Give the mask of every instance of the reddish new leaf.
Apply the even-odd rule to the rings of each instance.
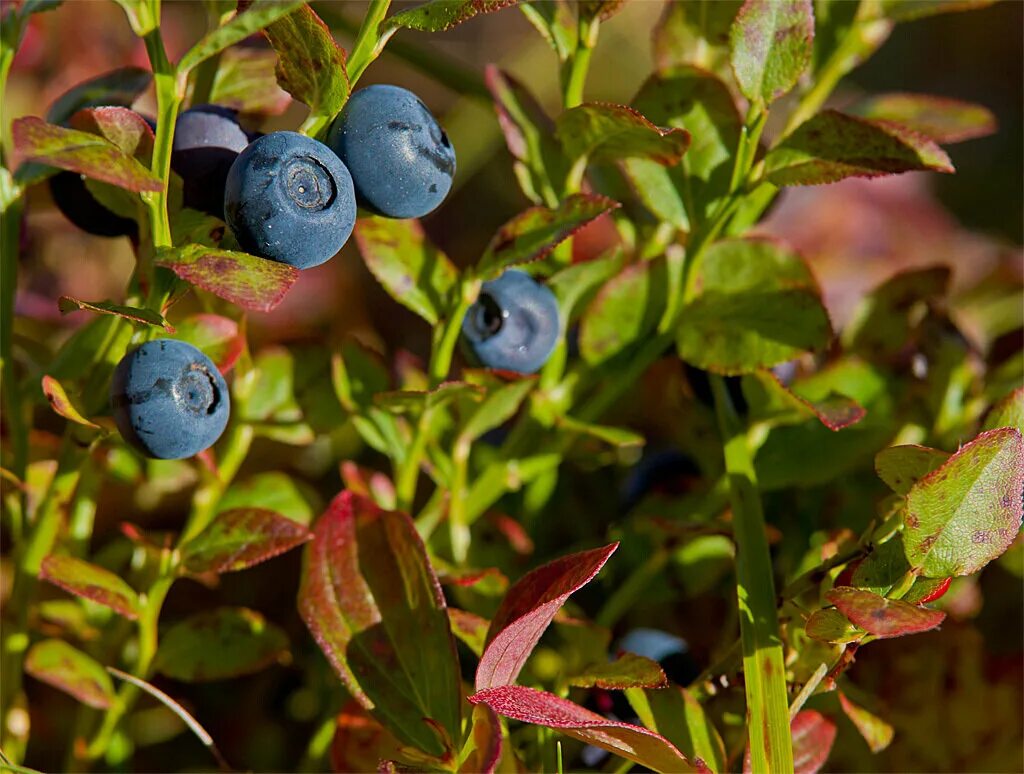
[[[84,310],[102,314],[108,314],[121,317],[137,323],[161,327],[170,333],[175,333],[175,328],[163,316],[153,310],[119,305],[104,301],[98,302],[89,302],[68,296],[61,296],[58,301],[58,309],[65,314],[77,310]]]
[[[59,381],[48,375],[43,375],[42,380],[42,390],[54,412],[68,420],[84,426],[99,429],[98,425],[85,418],[80,409],[76,407],[67,394],[63,386]]]
[[[110,608],[127,618],[135,620],[138,616],[138,595],[123,579],[106,569],[73,557],[64,555],[51,555],[44,558],[40,570],[39,577],[77,596],[83,597]]]
[[[457,608],[447,608],[452,632],[460,640],[475,654],[480,657],[484,650],[489,624],[488,620],[477,615]]]
[[[491,623],[484,652],[476,672],[476,689],[480,690],[513,683],[545,630],[570,595],[594,578],[619,545],[615,543],[604,547],[563,557],[528,573],[509,589]]]
[[[479,704],[473,707],[471,735],[474,747],[458,771],[468,774],[492,774],[496,770],[502,754],[502,732],[500,720],[494,710],[486,704]]]
[[[890,121],[922,134],[940,144],[950,144],[994,134],[998,127],[996,119],[990,110],[982,106],[954,99],[918,94],[895,93],[875,96],[858,106],[856,112],[863,117],[876,120]]]
[[[825,764],[831,751],[837,731],[835,723],[817,711],[803,709],[792,721],[791,728],[794,762],[794,774],[816,774]],[[744,757],[743,774],[752,773],[749,744]]]
[[[267,312],[275,308],[298,278],[298,268],[241,252],[216,249],[196,244],[159,250],[156,264],[168,268],[181,278],[245,309]]]
[[[210,358],[224,375],[231,369],[241,355],[245,347],[245,337],[236,321],[216,314],[201,313],[186,318],[178,323],[175,337],[194,345]]]
[[[92,658],[62,640],[48,639],[34,644],[27,653],[24,664],[25,671],[34,677],[72,696],[86,705],[98,709],[109,709],[114,698],[114,689],[109,676],[102,666]]]
[[[546,726],[586,743],[597,746],[658,772],[707,771],[699,760],[693,764],[673,745],[660,735],[645,728],[608,719],[571,702],[548,693],[524,686],[507,685],[479,691],[468,699],[473,704],[486,704],[500,715],[523,722]]]
[[[608,103],[585,103],[562,113],[557,120],[556,134],[567,156],[573,160],[583,157],[594,163],[609,163],[631,158],[649,159],[666,166],[677,165],[690,145],[690,134],[682,128],[658,128],[634,108]]]
[[[68,121],[70,128],[104,137],[125,153],[138,159],[145,165],[150,164],[155,137],[152,128],[140,114],[126,107],[107,106],[82,109],[74,114]]]
[[[85,132],[49,124],[37,117],[24,117],[13,122],[12,133],[16,152],[20,158],[75,172],[118,187],[137,192],[162,190],[162,182],[137,160],[103,137]]]
[[[401,741],[438,758],[450,759],[461,733],[461,691],[457,657],[444,598],[415,527],[407,514],[382,510],[368,499],[346,491],[337,497],[314,527],[314,537],[307,549],[298,602],[301,615],[332,666],[344,681],[350,693]]]
[[[221,573],[246,569],[287,551],[311,539],[312,535],[305,526],[272,511],[260,508],[241,508],[222,512],[198,535],[183,545],[181,551],[183,570],[190,574]]]
[[[478,273],[485,278],[497,275],[510,266],[538,260],[544,257],[560,243],[597,217],[620,206],[617,202],[602,196],[581,193],[569,196],[555,209],[536,207],[525,210],[502,226],[492,239],[480,262]]]
[[[899,637],[928,631],[940,625],[946,616],[944,612],[918,607],[899,600],[888,599],[871,592],[851,587],[838,587],[826,593],[826,599],[843,613],[852,623],[879,638]]]

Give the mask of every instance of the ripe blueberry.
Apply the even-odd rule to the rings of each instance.
[[[618,649],[646,657],[659,663],[670,680],[680,685],[687,685],[697,677],[700,671],[696,662],[690,652],[687,642],[681,638],[658,629],[640,627],[630,631],[618,642]]]
[[[72,171],[62,171],[48,179],[49,189],[54,202],[59,211],[74,225],[85,232],[100,236],[113,237],[137,234],[137,225],[135,221],[118,215],[99,202],[86,187],[84,176]]]
[[[160,459],[181,459],[193,456],[213,445],[225,429],[230,411],[230,398],[224,378],[211,360],[194,346],[177,340],[159,339],[144,344],[125,355],[116,368],[111,386],[111,400],[114,418],[122,437],[144,455]]]
[[[410,91],[392,85],[372,85],[353,94],[331,128],[327,142],[351,171],[359,204],[379,214],[395,218],[411,218],[424,216],[438,207],[448,194],[455,171],[455,153],[444,131],[424,104]]]
[[[239,126],[236,111],[216,105],[200,105],[182,113],[176,121],[171,161],[172,169],[182,177],[184,202],[185,206],[222,218],[223,214],[225,180],[232,163],[238,155],[249,143],[248,134]]]
[[[533,373],[542,367],[552,352],[559,336],[559,310],[554,294],[546,287],[536,282],[530,275],[518,270],[508,270],[497,279],[483,283],[478,300],[469,309],[463,321],[462,331],[477,359],[487,367],[524,373]]]
[[[333,257],[348,240],[355,223],[356,207],[352,179],[347,168],[327,146],[295,132],[279,131],[259,137],[240,153],[229,170],[224,193],[224,209],[225,219],[242,248],[249,252],[303,269],[319,265]]]

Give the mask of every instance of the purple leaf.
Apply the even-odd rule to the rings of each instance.
[[[794,762],[794,774],[816,774],[825,764],[831,751],[837,731],[835,723],[817,711],[803,710],[796,715],[791,724]],[[748,744],[744,759],[743,772],[749,774],[752,770]]]

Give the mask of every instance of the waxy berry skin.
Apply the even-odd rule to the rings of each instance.
[[[158,339],[144,344],[125,355],[116,368],[111,386],[111,401],[114,419],[123,438],[143,455],[159,459],[181,459],[190,457],[212,446],[225,430],[230,412],[230,397],[224,378],[211,360],[194,346],[178,340]]]
[[[337,254],[347,241],[354,227],[357,209],[351,174],[342,162],[326,145],[296,132],[280,131],[262,136],[247,146],[234,161],[228,174],[224,194],[224,218],[244,251],[303,269],[322,264]]]
[[[223,219],[224,189],[229,169],[238,155],[249,143],[248,136],[238,123],[236,111],[216,105],[200,105],[183,112],[176,121],[171,160],[172,169],[183,179],[184,205]]]
[[[137,234],[138,228],[135,221],[118,215],[99,202],[86,187],[85,177],[75,172],[62,171],[48,179],[49,189],[55,205],[68,221],[83,231],[94,235],[107,237],[130,236]]]
[[[551,290],[535,281],[530,275],[518,270],[508,270],[497,279],[483,283],[478,299],[467,312],[462,325],[462,332],[474,356],[486,367],[523,373],[534,373],[544,365],[556,345],[560,330],[558,303]]]
[[[447,136],[427,107],[411,91],[391,85],[374,85],[355,92],[333,124],[327,139],[328,144],[348,167],[352,175],[359,204],[375,213],[394,218],[417,218],[430,213],[440,205],[450,190],[456,167],[455,152]]]

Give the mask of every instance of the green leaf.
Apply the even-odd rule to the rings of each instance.
[[[814,25],[813,12],[811,0],[747,0],[737,15],[730,31],[731,57],[732,68],[741,92],[754,103],[769,104],[788,92],[794,87],[811,60]]]
[[[708,71],[722,73],[729,58],[729,34],[731,26],[742,5],[743,0],[676,0],[666,4],[665,9],[655,28],[653,39],[654,54],[659,70],[666,70],[678,65],[694,65]]]
[[[181,547],[181,565],[184,571],[191,574],[222,573],[246,569],[287,551],[311,539],[312,535],[303,525],[265,508],[244,508],[219,512],[204,530]]]
[[[854,572],[851,585],[884,596],[888,594],[901,580],[911,568],[906,559],[903,542],[898,534],[880,545],[876,545],[864,560],[859,563]]]
[[[917,482],[907,494],[904,537],[907,559],[924,577],[937,578],[973,574],[1005,551],[1020,531],[1022,516],[1022,489],[1024,485],[1024,441],[1016,428],[1003,428],[985,432],[953,454],[946,463]]]
[[[621,690],[629,688],[659,688],[667,686],[667,679],[664,672],[657,662],[645,657],[626,652],[613,661],[590,665],[581,672],[568,678],[568,685],[585,688],[596,687],[609,690]]]
[[[215,314],[202,313],[190,316],[178,322],[175,338],[190,343],[209,357],[223,374],[229,372],[244,350],[246,345],[244,333],[240,329],[238,323],[231,319]]]
[[[276,115],[282,113],[291,101],[289,95],[278,86],[275,74],[275,67],[278,61],[277,53],[271,50],[238,47],[229,49],[222,54],[210,94],[210,102],[231,108],[241,113],[253,115]]]
[[[915,20],[938,14],[973,10],[983,8],[993,4],[996,0],[880,0],[879,8],[882,15],[896,22],[903,22]]]
[[[597,217],[618,207],[618,203],[603,196],[579,193],[570,196],[559,204],[558,208],[534,207],[526,210],[513,218],[501,227],[491,240],[477,267],[477,274],[484,279],[496,277],[509,267],[542,259],[560,243]]]
[[[298,278],[298,268],[241,252],[216,249],[197,244],[190,244],[176,248],[165,248],[158,251],[156,264],[172,270],[178,277],[243,308],[254,311],[271,311],[283,300],[286,293]]]
[[[114,689],[107,671],[91,657],[63,641],[56,639],[48,639],[36,643],[30,648],[25,658],[24,669],[30,675],[72,696],[84,704],[97,709],[109,709],[115,697]]]
[[[892,123],[876,122],[843,114],[833,110],[825,110],[801,125],[779,145],[770,151],[765,158],[765,176],[769,182],[781,186],[831,183],[850,177],[874,177],[912,171],[933,171],[952,173],[954,169],[947,155],[933,142],[912,131]]]
[[[556,121],[556,136],[562,145],[565,155],[573,162],[582,157],[595,164],[609,163],[632,158],[650,159],[664,166],[672,166],[680,161],[690,144],[690,135],[686,130],[677,128],[662,129],[654,125],[637,110],[625,106],[606,103],[585,103],[562,113]]]
[[[340,112],[351,91],[345,67],[345,51],[338,46],[326,25],[308,5],[302,5],[297,10],[267,26],[263,32],[280,57],[275,71],[279,85],[297,100],[309,106],[311,115],[333,117]]]
[[[652,261],[631,264],[603,285],[584,313],[580,324],[579,335],[580,352],[586,362],[595,365],[606,361],[654,330],[663,312],[667,298],[667,270],[665,261],[659,258]]]
[[[155,661],[155,668],[164,675],[173,679],[193,683],[218,681],[257,672],[280,660],[288,653],[288,637],[281,628],[266,620],[261,613],[242,607],[220,607],[198,613],[174,625],[162,635]]]
[[[578,38],[578,23],[569,0],[550,0],[543,2],[522,2],[519,7],[530,22],[554,50],[563,65],[576,50]]]
[[[68,296],[61,296],[58,301],[58,307],[62,313],[66,314],[76,310],[85,310],[101,314],[108,314],[124,318],[138,323],[162,328],[170,333],[174,333],[175,329],[161,314],[149,309],[119,305],[104,301],[96,302],[88,302]]]
[[[63,94],[52,104],[46,114],[46,121],[52,124],[63,124],[76,113],[85,108],[104,106],[116,106],[129,107],[148,87],[152,80],[152,74],[149,70],[137,67],[126,67],[113,70],[79,84]]]
[[[48,375],[43,375],[41,382],[43,392],[54,412],[68,420],[93,429],[100,429],[98,425],[85,418],[83,413],[69,397],[63,385],[56,379]]]
[[[242,482],[233,483],[221,498],[218,504],[218,513],[236,509],[263,508],[273,511],[299,524],[307,525],[312,521],[315,514],[320,512],[320,503],[315,493],[299,483],[295,478],[283,472],[258,473]]]
[[[557,272],[548,279],[546,285],[555,295],[559,305],[560,316],[566,326],[577,314],[578,308],[588,302],[595,292],[621,270],[625,254],[617,249],[595,259],[571,265]]]
[[[698,700],[686,689],[674,685],[666,689],[646,690],[632,689],[626,690],[626,696],[646,727],[662,735],[691,760],[701,759],[708,770],[714,774],[727,771],[724,744],[720,735]]]
[[[355,238],[364,261],[373,275],[394,299],[433,325],[444,316],[449,295],[458,279],[458,271],[447,256],[429,241],[417,219],[401,220],[372,216],[358,219],[355,230]]]
[[[536,382],[535,378],[523,378],[511,382],[490,391],[486,397],[475,409],[465,422],[459,435],[460,442],[468,445],[490,430],[501,425],[515,414]]]
[[[273,0],[263,0],[263,2],[254,2],[243,12],[238,14],[225,24],[207,34],[184,55],[176,67],[179,77],[185,76],[200,63],[268,26],[268,25],[294,11],[305,3],[300,0],[284,0],[280,2]]]
[[[799,255],[780,243],[762,239],[732,239],[716,243],[706,250],[692,272],[691,287],[697,289],[684,308],[677,336],[679,355],[688,362],[716,373],[737,374],[785,362],[805,351],[823,348],[831,339],[831,326],[813,277]]]
[[[50,555],[43,559],[39,577],[77,596],[86,598],[112,609],[126,618],[137,619],[139,612],[138,594],[123,579],[106,569],[79,559],[64,555]]]
[[[834,432],[850,427],[863,419],[866,413],[864,408],[857,401],[831,390],[823,399],[814,400],[783,384],[774,372],[767,370],[759,370],[743,378],[742,387],[744,396],[748,403],[751,420],[780,422],[793,415],[799,419],[814,418]]]
[[[486,637],[490,622],[486,619],[469,612],[454,608],[448,608],[448,614],[452,632],[461,641],[479,658],[482,654],[486,643]]]
[[[402,742],[432,755],[448,759],[456,753],[455,745],[461,738],[461,689],[457,657],[444,597],[412,521],[404,513],[383,511],[368,500],[343,491],[316,524],[312,541],[307,549],[299,596],[299,610],[312,634],[353,697]]]
[[[981,430],[990,430],[1003,427],[1013,427],[1024,435],[1024,387],[1019,387],[994,405],[986,416]]]
[[[888,747],[894,738],[895,732],[892,726],[864,708],[851,701],[841,689],[838,693],[839,701],[843,711],[862,735],[872,753],[879,753]]]
[[[945,145],[991,135],[997,131],[998,125],[994,115],[987,107],[954,99],[918,94],[894,93],[874,96],[856,106],[853,112],[867,119],[892,122],[924,135],[937,143]]]
[[[29,116],[15,120],[12,127],[12,134],[16,153],[22,158],[78,173],[132,191],[158,191],[162,189],[162,182],[134,158],[103,137],[85,132],[49,124],[38,118]]]
[[[903,445],[884,449],[875,456],[875,469],[881,479],[897,494],[906,495],[920,479],[943,465],[951,455],[945,452],[927,447],[915,445]]]
[[[645,440],[642,434],[623,428],[583,422],[568,416],[564,416],[557,419],[558,426],[571,433],[587,435],[615,447],[638,447],[644,445]]]
[[[808,637],[825,643],[839,644],[855,642],[863,638],[865,633],[853,624],[835,607],[814,611],[807,620],[805,626],[805,631]]]
[[[470,19],[479,14],[497,11],[516,4],[520,0],[430,0],[419,5],[395,14],[384,21],[379,28],[379,35],[395,29],[404,28],[428,32],[435,32],[447,30]]]
[[[854,624],[879,639],[909,635],[931,630],[939,626],[946,616],[944,612],[918,607],[899,600],[887,599],[871,592],[849,587],[838,587],[826,593],[827,600],[834,605]]]
[[[689,132],[692,142],[679,167],[667,169],[645,160],[629,160],[626,168],[643,203],[654,213],[681,228],[687,227],[688,220],[700,222],[706,219],[729,189],[734,154],[739,142],[742,121],[728,87],[717,76],[696,67],[681,66],[654,76],[646,81],[632,101],[633,106],[658,125],[682,128]],[[711,3],[717,6],[729,3]]]
[[[261,350],[254,363],[252,387],[244,406],[244,420],[261,424],[259,430],[261,435],[287,444],[302,445],[312,442],[314,435],[312,428],[304,422],[303,412],[296,395],[296,358],[290,350],[276,346]]]
[[[478,401],[483,397],[484,389],[478,385],[458,381],[444,382],[433,391],[394,391],[377,393],[374,397],[374,403],[395,413],[411,413],[418,416],[425,410],[447,405],[454,401],[466,398],[472,401]]]
[[[562,460],[561,455],[556,453],[546,453],[500,462],[488,466],[483,473],[475,479],[466,498],[465,508],[467,524],[471,524],[507,492],[517,491],[525,485],[545,474],[557,470]]]

